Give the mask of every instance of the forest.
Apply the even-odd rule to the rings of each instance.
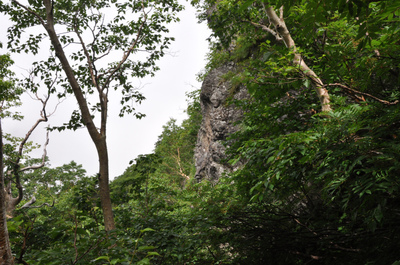
[[[123,174],[110,181],[107,136],[109,120],[118,118],[109,115],[109,91],[117,91],[120,96],[120,116],[132,115],[140,119],[144,114],[137,112],[132,102],[139,103],[145,99],[130,80],[157,75],[157,62],[164,56],[174,38],[168,36],[168,25],[178,20],[182,6],[176,0],[58,0],[0,1],[0,10],[14,25],[8,29],[8,43],[1,43],[10,53],[0,55],[0,118],[26,122],[18,112],[22,94],[46,90],[45,96],[37,97],[43,106],[41,116],[23,138],[7,134],[7,128],[0,127],[0,181],[0,264],[175,264],[353,264],[399,265],[400,258],[400,1],[366,0],[192,0],[199,20],[206,22],[213,33],[208,39],[210,49],[204,69],[197,77],[204,81],[212,71],[226,65],[233,66],[221,78],[230,84],[228,97],[223,106],[237,108],[243,115],[235,125],[236,131],[222,141],[226,148],[225,159],[220,163],[236,170],[228,170],[217,180],[197,179],[194,157],[199,130],[205,125],[201,90],[187,93],[187,118],[180,124],[174,118],[165,124],[152,153],[132,157]],[[39,123],[46,123],[51,113],[47,106],[50,96],[60,99],[70,96],[76,98],[77,108],[62,126],[48,127],[48,131],[86,129],[96,147],[99,173],[88,175],[83,166],[71,161],[54,168],[46,152],[47,141],[42,147],[28,139]],[[34,57],[43,45],[48,45],[50,55],[45,60],[34,62],[31,75],[20,79],[11,70],[13,54],[22,52]],[[243,99],[234,96],[243,86],[248,94]],[[35,148],[44,151],[41,159],[30,155]],[[113,19],[105,19],[104,13],[113,9]]]

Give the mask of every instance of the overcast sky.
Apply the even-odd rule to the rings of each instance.
[[[109,119],[107,136],[110,164],[110,179],[121,175],[128,166],[129,161],[141,154],[151,153],[154,149],[154,145],[162,131],[162,127],[171,118],[177,119],[179,123],[186,118],[185,110],[187,105],[185,93],[200,88],[201,84],[196,81],[196,76],[205,66],[205,58],[208,51],[208,44],[206,39],[211,34],[205,23],[197,24],[196,10],[187,3],[182,1],[187,8],[179,14],[180,22],[170,26],[170,35],[175,37],[176,41],[172,43],[170,50],[172,55],[167,55],[158,62],[161,69],[154,78],[143,80],[141,90],[147,99],[137,106],[137,111],[146,114],[145,118],[138,120],[133,117],[118,118],[119,108],[118,98],[111,96],[110,101]],[[73,160],[82,165],[89,175],[97,174],[98,170],[98,160],[94,145],[89,136],[86,129],[80,129],[76,131],[51,132],[48,150],[48,156],[53,167],[63,165]],[[12,122],[8,120],[3,121],[3,131],[19,136],[25,135],[27,131],[38,116],[40,111],[40,104],[26,95],[23,99],[24,107],[20,110],[26,117],[23,122]],[[71,109],[77,107],[76,100],[72,97],[58,106],[56,113],[49,120],[50,125],[57,125],[68,120]],[[30,68],[28,55],[17,55],[12,57],[15,62],[14,71],[25,75]],[[43,145],[45,138],[45,129],[42,127],[35,131],[31,140]],[[6,43],[6,17],[0,17],[3,26],[0,30],[1,42]],[[7,52],[4,46],[0,51],[2,55]],[[41,152],[35,152],[35,156],[41,156]]]

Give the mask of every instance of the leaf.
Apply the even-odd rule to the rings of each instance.
[[[161,255],[157,252],[148,252],[147,255],[150,256],[159,256]]]
[[[377,221],[379,223],[382,221],[383,217],[382,209],[380,204],[375,208],[374,213],[374,217]]]
[[[310,80],[311,79],[306,78],[305,80],[304,78],[303,84],[305,87],[309,88],[311,83]]]
[[[142,233],[147,232],[151,232],[156,231],[154,229],[150,228],[146,228],[142,230],[139,231]]]
[[[269,164],[275,160],[275,157],[273,156],[271,156],[268,158],[266,163]]]
[[[110,264],[118,264],[118,262],[122,261],[119,259],[114,259],[110,261]]]
[[[141,246],[137,249],[140,251],[147,250],[151,250],[155,248],[154,246]]]
[[[105,260],[110,261],[108,256],[101,256],[97,258],[93,261],[101,260]]]
[[[239,12],[243,12],[243,11],[251,6],[254,2],[253,0],[247,0],[246,2],[242,3],[241,4],[239,8]]]
[[[139,265],[149,265],[150,263],[150,259],[149,258],[145,258],[136,263]]]

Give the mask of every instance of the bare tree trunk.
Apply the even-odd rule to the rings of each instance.
[[[108,231],[115,229],[115,225],[110,195],[109,180],[109,163],[107,146],[106,142],[106,138],[104,137],[101,142],[96,144],[96,146],[99,158],[99,173],[98,177],[99,185],[99,193],[103,212],[103,216],[104,220],[105,230]]]
[[[7,226],[6,211],[6,189],[4,180],[3,157],[3,146],[2,137],[1,118],[0,121],[0,265],[14,265],[14,259],[12,255],[10,246],[9,237]]]

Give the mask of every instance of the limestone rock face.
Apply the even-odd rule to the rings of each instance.
[[[240,86],[234,90],[228,81],[224,80],[223,76],[234,68],[234,64],[230,63],[212,70],[206,77],[202,85],[200,97],[203,119],[198,135],[195,151],[195,157],[196,173],[195,178],[199,181],[206,179],[216,183],[224,172],[229,172],[235,170],[224,161],[226,157],[225,152],[226,148],[223,144],[229,135],[238,130],[234,123],[242,117],[242,111],[231,104],[227,105],[227,99],[232,96],[236,99],[242,99],[247,97],[247,91],[244,87]]]

